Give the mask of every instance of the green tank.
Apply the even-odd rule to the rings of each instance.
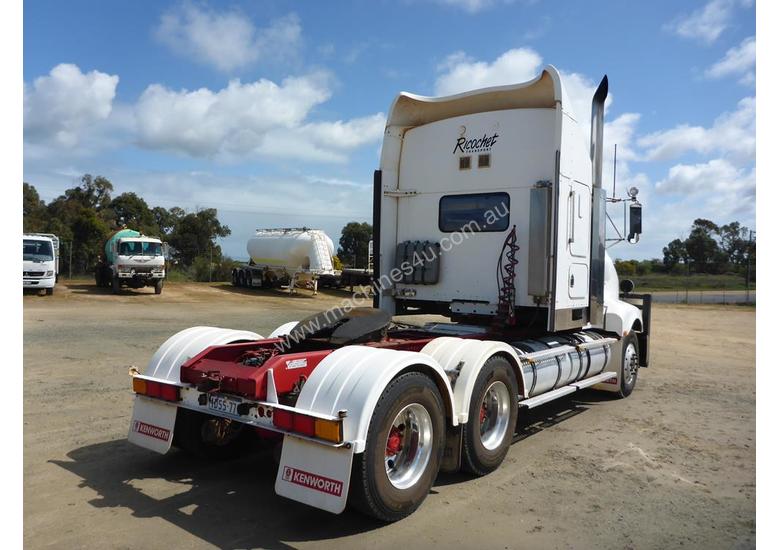
[[[114,248],[113,243],[117,240],[123,238],[132,238],[139,237],[142,235],[137,231],[129,229],[123,229],[115,232],[107,239],[104,245],[104,250],[106,261],[110,264],[114,262]]]

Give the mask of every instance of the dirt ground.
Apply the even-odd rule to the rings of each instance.
[[[87,283],[58,286],[54,297],[24,296],[24,539],[26,548],[405,548],[660,548],[747,548],[755,545],[755,310],[746,307],[658,305],[654,308],[651,369],[642,369],[633,396],[623,401],[595,392],[583,392],[521,415],[516,441],[501,469],[480,480],[463,475],[441,475],[421,508],[408,519],[386,526],[349,511],[337,517],[275,496],[273,487],[277,467],[268,452],[225,463],[209,463],[174,451],[163,457],[125,442],[132,406],[128,365],[143,365],[171,333],[197,324],[249,329],[264,335],[283,322],[296,320],[341,301],[347,294],[326,291],[315,297],[304,291],[294,296],[236,289],[225,285],[169,284],[160,297],[148,289],[113,296]]]

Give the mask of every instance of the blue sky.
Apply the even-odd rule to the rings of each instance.
[[[612,179],[612,143],[618,143],[617,189],[637,185],[645,210],[644,236],[638,245],[620,244],[610,252],[618,258],[660,257],[663,244],[684,234],[695,216],[755,226],[755,7],[747,0],[631,2],[561,2],[494,0],[421,0],[362,2],[97,2],[27,1],[24,6],[24,71],[25,93],[24,176],[48,201],[76,183],[83,172],[108,176],[118,192],[137,191],[151,206],[214,207],[233,233],[221,243],[226,254],[244,259],[246,238],[255,228],[305,225],[324,228],[336,241],[343,225],[350,220],[370,221],[372,172],[377,165],[385,113],[398,90],[437,95],[531,79],[548,62],[561,69],[568,92],[585,119],[594,87],[605,72],[610,79],[605,150],[606,178]]]

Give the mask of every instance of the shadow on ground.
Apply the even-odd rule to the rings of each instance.
[[[136,447],[121,439],[78,448],[66,454],[69,460],[50,461],[81,478],[80,487],[89,487],[99,495],[88,503],[98,508],[120,507],[129,509],[136,518],[161,518],[197,537],[220,548],[291,548],[286,542],[326,540],[374,530],[384,525],[349,509],[336,520],[334,515],[277,496],[273,491],[277,467],[271,451],[265,450],[228,462],[213,462],[196,458],[175,450],[164,456]],[[584,392],[576,399],[566,398],[520,415],[514,441],[519,442],[584,412],[601,401],[613,398],[596,392]],[[459,483],[479,483],[472,476],[457,473],[440,475],[433,488]],[[155,491],[144,491],[145,480],[165,480],[169,484],[164,492],[173,495],[156,498],[152,495]],[[182,486],[180,491],[175,490],[176,485]]]

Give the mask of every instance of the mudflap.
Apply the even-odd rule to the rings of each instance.
[[[177,406],[137,395],[135,400],[132,418],[128,435],[128,440],[132,443],[150,450],[163,454],[169,451],[172,443],[177,411]]]
[[[352,450],[345,447],[331,447],[287,435],[284,439],[281,457],[274,490],[281,496],[336,514],[341,513],[346,506],[353,456]]]

